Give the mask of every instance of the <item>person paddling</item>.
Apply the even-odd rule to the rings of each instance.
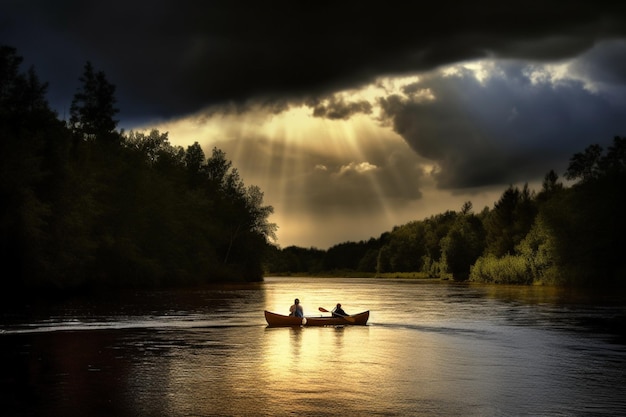
[[[333,309],[332,314],[333,317],[344,317],[349,316],[342,308],[340,303],[337,303],[336,307]]]

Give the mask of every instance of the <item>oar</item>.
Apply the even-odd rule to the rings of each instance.
[[[337,313],[333,313],[340,317],[350,322],[354,322],[356,320],[352,317],[343,315]],[[322,307],[319,307],[319,311],[327,313],[331,313],[333,312],[329,311]]]

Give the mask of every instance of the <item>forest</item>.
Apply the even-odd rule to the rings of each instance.
[[[366,241],[341,243],[324,250],[313,248],[287,247],[282,250],[275,248],[268,259],[269,271],[276,274],[349,275],[353,272],[373,276],[385,274],[418,271],[425,277],[489,283],[626,288],[626,263],[624,238],[626,231],[624,209],[626,202],[626,138],[617,136],[607,150],[596,144],[572,156],[564,176],[569,185],[565,186],[553,170],[547,173],[539,192],[531,191],[526,183],[522,188],[510,185],[492,208],[486,207],[478,213],[473,212],[472,202],[468,201],[458,211],[450,211],[396,227],[380,236]]]
[[[223,281],[259,281],[263,280],[262,259],[270,240],[275,239],[276,225],[267,221],[274,208],[263,204],[263,192],[256,186],[246,187],[224,152],[215,148],[208,159],[197,142],[185,149],[170,144],[167,133],[158,132],[142,133],[117,131],[115,88],[101,71],[96,71],[88,61],[71,104],[69,121],[60,120],[45,99],[47,85],[39,80],[33,68],[23,73],[20,68],[23,59],[13,47],[3,46],[0,51],[0,202],[0,261],[3,265],[2,292],[6,297],[21,293],[64,293],[119,288],[190,286]]]
[[[207,158],[198,142],[185,148],[171,145],[167,134],[155,130],[145,133],[117,130],[115,87],[87,61],[71,105],[69,120],[61,120],[46,101],[47,84],[39,81],[34,69],[21,71],[22,59],[13,47],[0,47],[0,256],[5,272],[2,278],[3,294],[91,291],[112,288],[150,288],[192,286],[225,281],[260,282],[266,274],[336,275],[349,273],[366,276],[417,271],[427,277],[491,283],[626,287],[626,263],[624,255],[626,179],[626,138],[616,136],[608,150],[593,144],[571,157],[563,182],[554,171],[547,172],[540,191],[510,185],[495,204],[476,213],[470,200],[459,209],[406,223],[367,241],[339,243],[327,249],[291,247],[281,248],[274,244],[277,226],[268,220],[274,209],[263,202],[263,192],[256,186],[246,186],[224,152],[215,147]]]

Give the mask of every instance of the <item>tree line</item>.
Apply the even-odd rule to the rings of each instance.
[[[207,158],[197,142],[185,148],[171,145],[167,134],[156,130],[146,133],[117,131],[115,88],[101,71],[97,71],[87,61],[71,104],[69,121],[60,120],[46,100],[47,83],[41,83],[32,67],[24,73],[21,69],[22,59],[12,47],[0,45],[0,261],[3,265],[2,292],[7,295],[37,291],[51,292],[126,287],[158,287],[192,285],[220,281],[260,281],[263,276],[263,256],[275,235],[276,225],[267,221],[274,208],[263,204],[263,192],[256,186],[246,186],[224,152],[215,147]]]
[[[326,250],[291,246],[282,249],[272,244],[277,226],[267,221],[274,208],[263,203],[263,193],[257,186],[246,186],[224,152],[215,147],[207,158],[197,142],[185,148],[171,145],[167,134],[156,130],[146,133],[117,131],[115,87],[87,61],[71,104],[69,121],[61,120],[46,101],[47,84],[40,82],[33,68],[23,73],[20,68],[22,60],[14,48],[0,45],[0,259],[6,272],[1,277],[4,296],[35,291],[63,291],[106,288],[187,286],[220,281],[260,281],[264,274],[325,274],[332,273],[381,274],[419,271],[426,276],[496,283],[625,286],[626,272],[622,239],[626,232],[623,210],[626,205],[626,138],[616,136],[608,150],[593,144],[571,158],[565,177],[570,185],[565,186],[553,170],[548,173],[539,192],[510,185],[492,207],[475,214],[469,201],[458,211],[450,211],[407,223],[368,241],[339,243]]]
[[[372,274],[419,272],[428,277],[451,277],[455,280],[494,283],[626,287],[626,263],[624,239],[626,235],[626,137],[615,137],[611,146],[606,150],[595,144],[572,156],[565,174],[569,184],[565,186],[553,169],[546,175],[540,192],[531,191],[526,183],[523,187],[509,186],[492,208],[487,207],[475,214],[471,202],[467,201],[459,211],[450,211],[396,227],[376,238],[358,242],[344,242],[324,250],[291,246],[283,249],[274,248],[267,262],[268,272],[276,274],[348,274],[352,272]]]

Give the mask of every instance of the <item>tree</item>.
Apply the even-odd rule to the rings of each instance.
[[[550,170],[548,174],[544,178],[542,185],[542,189],[536,197],[537,201],[541,203],[545,202],[555,195],[563,190],[563,184],[559,180],[558,176],[554,170]]]
[[[226,154],[221,150],[214,148],[211,156],[200,169],[203,180],[202,184],[206,195],[211,201],[213,218],[215,229],[215,245],[223,264],[238,270],[252,280],[262,278],[261,262],[260,258],[269,239],[275,240],[276,225],[268,221],[268,217],[273,213],[273,206],[263,206],[263,194],[259,188],[255,186],[246,188],[236,168],[232,168],[232,162],[226,159]]]
[[[571,159],[565,175],[567,179],[573,180],[577,180],[580,185],[594,180],[620,177],[626,173],[626,138],[615,136],[613,142],[606,154],[603,155],[603,148],[597,144],[591,145],[586,148],[584,152],[575,154]]]
[[[425,235],[424,239],[425,241],[426,255],[430,260],[430,262],[439,262],[441,258],[441,241],[448,233],[450,229],[455,222],[458,215],[455,211],[449,210],[444,213],[432,216],[424,221],[425,229],[424,231]]]
[[[14,48],[0,45],[0,202],[0,260],[4,269],[13,273],[4,275],[8,281],[4,287],[20,286],[39,276],[46,263],[46,248],[49,243],[46,232],[50,214],[49,196],[44,185],[49,173],[50,161],[46,160],[48,141],[57,137],[59,125],[45,98],[48,85],[40,83],[32,67],[26,74],[19,71],[23,60]]]
[[[82,84],[75,94],[70,107],[70,125],[73,131],[85,140],[103,139],[109,141],[113,138],[118,139],[117,135],[113,135],[118,122],[114,117],[119,111],[115,106],[116,100],[115,95],[115,86],[109,83],[103,71],[95,72],[91,62],[86,62],[83,74],[79,79]]]
[[[600,163],[603,150],[601,146],[597,144],[593,144],[586,148],[584,152],[575,154],[570,160],[570,163],[564,176],[569,180],[579,179],[582,182],[590,181],[597,178],[600,174],[601,163]]]
[[[206,161],[204,152],[198,142],[194,142],[194,144],[187,147],[184,158],[185,164],[190,185],[194,188],[198,187],[205,183],[206,183]]]
[[[461,210],[461,215],[467,215],[471,213],[473,208],[471,201],[468,201],[464,203]]]
[[[169,142],[168,133],[161,133],[156,129],[152,129],[148,135],[141,132],[130,131],[125,139],[128,147],[137,151],[140,155],[144,156],[147,163],[154,166],[165,153],[169,153],[172,147]]]
[[[224,184],[227,174],[230,170],[232,166],[232,163],[226,159],[225,153],[221,150],[217,148],[213,148],[211,156],[207,162],[205,170],[207,175],[208,180],[216,184],[220,187]]]
[[[326,252],[324,259],[324,270],[358,270],[360,262],[365,255],[368,249],[367,243],[363,241],[358,242],[344,242],[330,247]]]
[[[546,284],[562,284],[562,278],[555,267],[556,254],[555,251],[555,235],[551,229],[546,226],[544,211],[546,206],[543,206],[528,234],[517,247],[516,249],[520,256],[526,263],[529,272],[528,283],[535,282]],[[548,200],[547,205],[552,203]]]
[[[529,189],[526,183],[521,191],[518,187],[509,186],[498,201],[494,204],[494,209],[490,211],[486,218],[484,223],[487,234],[487,245],[486,249],[487,253],[499,257],[506,255],[512,255],[516,246],[525,237],[533,223],[536,215],[536,210],[533,193]]]
[[[626,137],[620,137],[616,136],[614,139],[613,144],[609,147],[606,155],[601,159],[601,166],[602,172],[609,176],[616,177],[616,178],[623,177],[626,173]]]
[[[270,240],[275,241],[277,240],[276,232],[279,227],[274,223],[269,223],[269,217],[274,211],[274,207],[263,205],[263,200],[264,194],[258,186],[252,185],[247,188],[246,199],[248,212],[250,216],[250,230],[259,234]]]
[[[626,233],[626,219],[623,213],[626,206],[626,138],[615,137],[613,144],[605,154],[599,145],[591,145],[582,153],[575,154],[571,159],[566,174],[567,179],[578,180],[566,193],[561,193],[542,213],[546,225],[555,235],[555,263],[570,283],[589,285],[618,285],[625,286],[626,260],[623,255],[623,238]]]
[[[0,262],[13,273],[2,276],[3,296],[38,291],[47,295],[59,292],[126,287],[182,286],[214,281],[262,279],[262,259],[275,235],[276,225],[268,221],[274,208],[263,203],[263,194],[258,187],[245,185],[222,151],[216,149],[208,161],[197,142],[186,150],[170,145],[167,134],[153,130],[148,134],[131,132],[126,138],[116,131],[114,87],[88,63],[73,101],[69,123],[59,120],[45,100],[46,85],[39,82],[34,71],[20,72],[21,59],[12,48],[0,47],[0,208]],[[196,183],[189,182],[189,172],[194,174]]]
[[[443,259],[448,271],[452,274],[454,279],[458,281],[463,281],[469,279],[470,268],[482,254],[485,247],[485,232],[482,223],[478,217],[472,214],[467,214],[459,216],[445,238],[442,240],[441,244]]]

